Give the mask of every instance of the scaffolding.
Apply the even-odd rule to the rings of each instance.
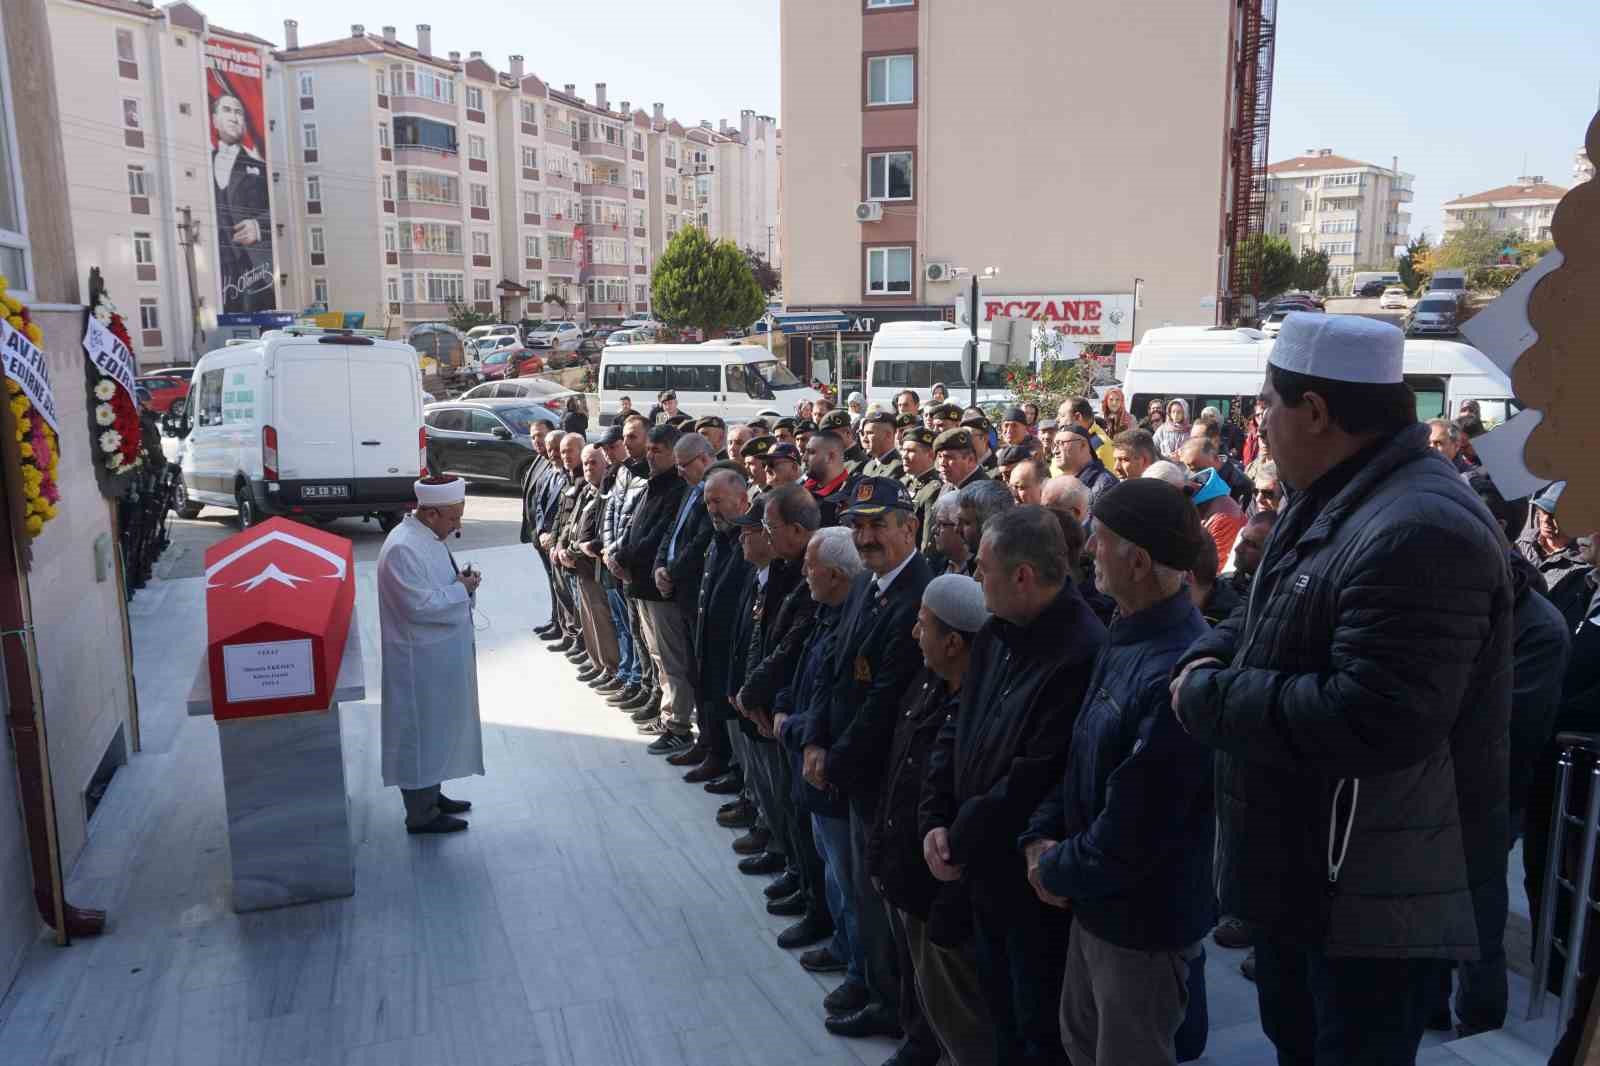
[[[1236,324],[1253,317],[1261,291],[1260,249],[1251,250],[1264,233],[1268,188],[1268,146],[1274,61],[1277,0],[1242,0],[1235,73],[1235,112],[1230,146],[1233,183],[1226,224],[1224,305],[1220,311],[1223,323]]]

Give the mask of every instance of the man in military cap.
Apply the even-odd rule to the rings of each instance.
[[[906,429],[923,426],[922,420],[917,414],[905,413],[895,415],[894,424],[897,437]]]
[[[795,483],[801,480],[801,455],[793,443],[778,441],[771,445],[765,453],[765,457],[768,479],[768,488],[775,488],[781,485]]]
[[[935,462],[934,445],[936,437],[932,430],[919,427],[907,430],[902,434],[900,452],[904,466],[904,475],[901,479],[912,499],[913,510],[919,522],[919,539],[923,551],[928,552],[932,533],[932,508],[943,487]]]
[[[1039,422],[1036,427],[1042,454],[1048,462],[1054,454],[1054,443],[1057,435],[1059,423],[1053,419],[1047,419]]]
[[[844,446],[844,461],[846,470],[853,476],[858,473],[868,457],[865,451],[856,443],[850,413],[845,409],[836,409],[830,411],[819,420],[819,431],[830,431],[836,434]]]
[[[807,442],[818,432],[818,425],[813,420],[802,420],[797,423],[795,433],[795,443],[798,450],[805,454]]]
[[[895,448],[895,416],[885,411],[873,411],[864,418],[862,431],[869,459],[861,467],[862,476],[885,477],[900,480],[904,475],[904,463]]]
[[[679,414],[678,399],[674,390],[666,389],[658,394],[656,405],[652,407],[647,417],[652,425],[666,424],[667,420]]]
[[[748,440],[740,450],[740,458],[750,476],[749,498],[752,502],[768,488],[770,483],[770,472],[766,460],[767,454],[776,443],[776,438],[763,434]]]
[[[680,411],[679,413],[666,417],[662,423],[679,430],[680,434],[690,432],[694,420],[691,415]]]
[[[783,417],[774,422],[773,433],[779,443],[796,444],[795,435],[798,420],[792,417]]]
[[[1026,412],[1020,405],[1011,405],[1005,412],[1001,423],[999,435],[1002,446],[1019,446],[1029,437]]]
[[[998,460],[990,445],[990,438],[993,428],[986,416],[979,410],[974,409],[965,412],[959,425],[972,431],[972,442],[975,455],[980,466],[991,477],[998,467]]]
[[[705,416],[694,421],[692,429],[706,438],[712,446],[715,460],[722,461],[729,458],[729,451],[727,445],[727,430],[725,421],[717,416]]]
[[[929,423],[929,428],[937,434],[947,430],[957,428],[961,422],[962,412],[958,405],[951,403],[941,403],[930,408],[928,413]]]
[[[979,464],[975,444],[975,433],[970,429],[963,427],[944,431],[935,439],[933,447],[936,464],[944,484],[941,493],[956,491],[975,480],[980,480],[989,476]]]

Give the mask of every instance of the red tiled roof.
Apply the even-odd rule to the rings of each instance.
[[[1373,164],[1334,154],[1324,155],[1313,154],[1301,156],[1268,165],[1269,174],[1277,174],[1366,167],[1378,168]]]
[[[361,37],[349,37],[274,53],[275,58],[285,62],[369,55],[388,54],[418,62],[426,63],[448,70],[457,70],[460,66],[442,57],[421,55],[414,47],[368,34]]]
[[[158,19],[162,17],[162,11],[130,0],[79,0],[80,3],[125,14],[152,19]]]
[[[275,43],[245,32],[232,30],[210,23],[209,32],[247,41],[270,48],[277,48]]]
[[[1568,189],[1546,182],[1507,185],[1476,194],[1460,197],[1446,202],[1445,206],[1453,206],[1473,204],[1487,204],[1505,201],[1536,200],[1559,200],[1567,193]]]

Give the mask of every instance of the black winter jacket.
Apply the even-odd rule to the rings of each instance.
[[[1039,858],[1041,881],[1048,891],[1071,900],[1075,917],[1096,936],[1129,950],[1177,951],[1201,939],[1216,922],[1215,900],[1211,880],[1214,831],[1211,752],[1186,733],[1172,713],[1169,689],[1171,665],[1208,629],[1185,588],[1174,596],[1135,615],[1115,619],[1094,669],[1084,707],[1077,717],[1063,779],[1038,808],[1019,844],[1038,839],[1059,841]]]
[[[789,683],[796,663],[810,630],[817,606],[803,577],[801,561],[775,559],[770,566],[766,587],[754,595],[752,606],[753,621],[743,663],[743,683],[737,695],[746,707],[772,712],[779,692]],[[767,742],[771,739],[761,736],[752,723],[747,720],[740,724],[748,735]]]
[[[706,562],[706,556],[714,529],[709,513],[704,505],[703,490],[699,493],[685,484],[685,493],[680,496],[680,504],[691,495],[696,495],[677,535],[677,548],[672,562],[668,563],[668,554],[677,518],[677,509],[667,518],[654,566],[666,569],[673,583],[673,598],[692,621],[697,608],[700,585]]]
[[[663,599],[654,582],[654,566],[662,540],[670,531],[688,486],[674,468],[650,476],[644,498],[637,508],[627,534],[618,546],[617,559],[628,573],[628,595],[638,600],[659,602]]]
[[[1513,690],[1510,724],[1509,805],[1514,819],[1525,812],[1532,779],[1541,754],[1554,735],[1571,642],[1566,621],[1545,594],[1545,581],[1536,566],[1514,549],[1510,557],[1515,601]],[[1548,812],[1537,812],[1539,817],[1548,819]]]
[[[1208,657],[1222,662],[1190,673],[1181,692],[1182,722],[1194,737],[1217,750],[1218,883],[1222,909],[1278,939],[1317,946],[1332,956],[1474,958],[1479,953],[1472,892],[1506,871],[1508,726],[1512,680],[1512,589],[1503,534],[1477,497],[1427,444],[1427,427],[1414,425],[1344,465],[1343,487],[1294,493],[1273,530],[1247,606],[1193,646],[1179,665]]]
[[[966,880],[1000,886],[1006,895],[1026,884],[1016,841],[1043,799],[1060,784],[1074,725],[1084,701],[1096,657],[1106,641],[1106,630],[1069,580],[1049,606],[1025,627],[993,617],[975,638],[958,714],[942,730],[933,753],[921,804],[919,833],[947,827],[953,863],[967,867]]]
[[[818,789],[803,778],[804,739],[811,714],[827,715],[834,674],[834,647],[844,607],[819,604],[810,630],[789,683],[776,697],[774,710],[788,714],[778,738],[788,754],[793,771],[792,797],[801,809],[830,817],[848,817],[848,805],[843,796],[833,789]]]
[[[737,526],[726,533],[714,533],[701,584],[693,634],[695,656],[697,697],[713,721],[729,721],[733,715],[729,702],[729,694],[735,637],[738,627],[740,604],[752,571],[739,546]]]
[[[929,870],[923,854],[923,837],[919,829],[919,809],[929,761],[940,731],[959,709],[960,692],[951,692],[944,680],[925,668],[906,692],[895,727],[878,812],[867,841],[867,870],[880,883],[882,895],[894,905],[926,921],[942,888]]]

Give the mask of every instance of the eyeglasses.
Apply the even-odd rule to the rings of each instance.
[[[1280,494],[1280,490],[1275,488],[1269,489],[1258,489],[1254,490],[1254,495],[1259,498],[1270,499],[1277,499]]]

